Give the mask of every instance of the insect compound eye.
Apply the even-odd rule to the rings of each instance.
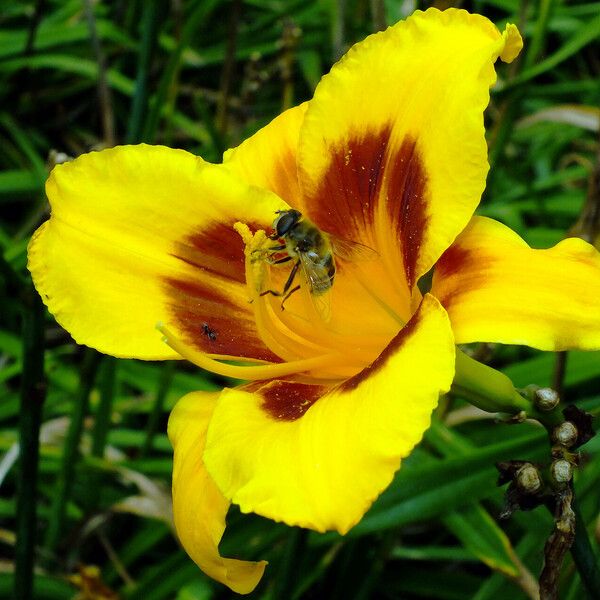
[[[302,214],[299,211],[292,209],[286,211],[282,211],[279,216],[276,220],[273,226],[276,231],[278,236],[285,236],[300,219]]]

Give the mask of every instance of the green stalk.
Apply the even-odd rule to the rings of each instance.
[[[280,559],[278,564],[277,575],[273,583],[273,586],[267,595],[267,599],[274,600],[281,598],[291,598],[298,575],[298,557],[303,555],[306,551],[308,535],[308,530],[296,527],[287,532],[285,543],[282,546],[280,553]]]
[[[516,415],[523,413],[525,417],[536,419],[550,431],[564,420],[560,411],[560,405],[551,411],[545,412],[539,410],[530,399],[520,394],[510,379],[502,373],[473,359],[457,348],[456,353],[456,372],[451,391],[467,400],[472,404],[488,412],[501,412]]]
[[[176,361],[168,361],[163,366],[160,374],[157,391],[149,418],[146,430],[146,436],[141,449],[141,456],[144,457],[152,450],[154,438],[158,430],[159,424],[163,411],[164,401],[171,385],[175,371]]]
[[[84,419],[87,413],[89,404],[89,397],[100,360],[100,355],[92,349],[86,349],[82,366],[79,386],[75,399],[69,427],[65,441],[64,449],[61,463],[57,478],[56,488],[49,514],[49,521],[45,539],[45,548],[50,551],[55,551],[60,536],[63,531],[66,513],[66,508],[71,495],[75,469],[79,458],[79,445],[83,429]]]
[[[598,558],[596,557],[587,532],[586,525],[582,517],[575,494],[573,497],[571,506],[575,514],[576,523],[575,526],[575,536],[571,551],[572,557],[581,578],[582,582],[587,590],[590,598],[597,598],[600,591],[600,572]]]
[[[333,60],[337,61],[342,55],[344,51],[345,29],[346,0],[335,0],[330,4],[331,22],[332,52]]]
[[[103,359],[99,380],[100,399],[95,415],[92,436],[91,456],[102,460],[111,423],[111,416],[114,397],[117,359],[106,355]],[[98,505],[100,497],[99,492],[101,487],[104,474],[92,468],[87,478],[85,501],[85,507],[88,512],[92,512]]]
[[[241,0],[231,0],[231,7],[229,11],[229,20],[228,35],[225,58],[221,73],[221,78],[219,88],[219,95],[217,103],[215,119],[217,129],[223,138],[226,138],[228,125],[228,108],[236,60],[236,51],[238,42],[239,30],[239,25],[242,9],[242,4]]]
[[[383,31],[387,28],[386,13],[385,4],[384,0],[370,0],[370,6],[372,22],[373,23],[372,30],[374,32]]]
[[[104,358],[102,371],[100,379],[100,401],[96,412],[94,425],[91,454],[95,457],[101,458],[103,457],[107,439],[110,428],[112,408],[114,397],[116,374],[116,366],[117,362],[115,358],[108,356]]]
[[[199,3],[186,20],[179,43],[170,54],[169,61],[163,73],[157,92],[152,100],[142,135],[142,139],[152,142],[155,138],[166,99],[177,72],[184,49],[188,46],[193,35],[196,35],[202,23],[219,4],[219,0],[204,0]]]
[[[539,12],[534,32],[529,43],[524,62],[524,66],[525,70],[534,65],[544,48],[549,21],[554,5],[554,0],[540,0],[539,5]]]
[[[17,541],[15,549],[15,599],[28,600],[32,597],[34,554],[37,526],[36,506],[39,448],[39,435],[45,391],[44,370],[44,310],[41,300],[35,291],[29,288],[25,304],[27,310],[24,314],[22,330],[23,350],[23,365],[20,395],[21,399],[19,421],[19,463],[17,473],[17,491],[16,526]]]
[[[456,353],[456,373],[452,388],[452,392],[466,399],[471,403],[487,412],[502,412],[512,414],[516,414],[522,411],[527,411],[530,407],[530,403],[518,393],[510,379],[500,372],[473,359],[457,348]]]
[[[111,89],[108,83],[107,72],[108,71],[105,57],[100,39],[97,32],[96,21],[92,0],[84,0],[84,10],[88,23],[91,44],[93,49],[98,67],[97,86],[97,91],[103,130],[104,141],[109,148],[116,144],[114,116],[112,101],[112,94]]]
[[[158,2],[154,0],[147,0],[144,4],[142,22],[141,40],[138,58],[135,90],[126,138],[126,143],[132,144],[144,141],[141,134],[144,119],[148,106],[148,90],[147,81],[152,57],[157,43],[158,15]]]
[[[514,131],[514,123],[520,112],[521,104],[525,95],[525,87],[517,86],[510,97],[506,100],[501,120],[492,141],[489,154],[489,161],[492,166],[496,165]],[[535,63],[544,47],[548,28],[548,24],[554,5],[554,0],[539,0],[539,12],[533,37],[528,45],[523,62],[525,72]],[[496,175],[492,169],[488,183],[490,189],[492,179]],[[506,90],[511,83],[509,80],[503,89]]]

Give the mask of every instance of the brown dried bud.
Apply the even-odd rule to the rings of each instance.
[[[526,463],[517,471],[515,479],[517,485],[522,492],[529,494],[535,494],[541,489],[542,485],[541,477],[537,468],[530,463]]]
[[[559,484],[563,484],[567,483],[571,480],[572,476],[572,467],[568,460],[562,459],[558,459],[553,462],[550,469],[551,471],[551,475],[555,482]]]
[[[576,426],[578,433],[577,443],[575,447],[578,448],[586,443],[595,436],[596,433],[593,428],[593,419],[592,415],[580,409],[575,404],[568,405],[562,412],[565,418]]]
[[[537,408],[542,411],[551,411],[559,404],[560,398],[557,392],[551,388],[546,387],[537,389],[534,393],[534,401]]]
[[[575,425],[571,421],[566,421],[554,429],[552,433],[553,440],[558,443],[567,448],[573,446],[576,442],[578,438],[578,431]]]

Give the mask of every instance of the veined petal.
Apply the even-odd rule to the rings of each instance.
[[[171,414],[168,429],[169,437],[174,449],[173,484],[173,507],[175,524],[179,539],[186,551],[202,571],[214,579],[228,586],[237,593],[250,593],[260,581],[266,565],[265,561],[253,562],[221,557],[217,548],[225,529],[225,519],[230,503],[222,495],[207,472],[202,460],[208,424],[213,413],[219,394],[196,392],[187,395],[180,400]]]
[[[531,249],[515,232],[500,223],[486,217],[474,217],[465,230],[437,263],[431,291],[448,311],[457,343],[482,341],[526,345],[549,351],[574,348],[600,349],[600,254],[589,244],[578,238],[565,239],[554,247],[546,250]]]
[[[276,360],[257,335],[245,285],[244,244],[232,225],[242,217],[252,228],[268,227],[280,202],[276,196],[243,183],[221,166],[209,164],[189,153],[158,146],[141,145],[120,147],[84,155],[53,170],[46,186],[52,209],[51,219],[36,232],[29,246],[29,268],[40,295],[59,323],[79,342],[109,354],[147,359],[173,358],[176,354],[163,343],[154,326],[160,320],[196,348],[212,354]],[[202,328],[205,323],[215,335],[208,336]]]
[[[285,111],[237,147],[229,150],[224,155],[224,164],[249,184],[268,189],[275,193],[291,207],[300,205],[300,193],[297,167],[299,134],[308,103],[304,103]],[[288,208],[282,203],[281,209]]]
[[[454,9],[442,12],[432,8],[423,13],[419,11],[406,20],[355,45],[318,85],[305,117],[300,139],[300,180],[304,195],[302,210],[324,231],[374,247],[388,262],[387,269],[390,274],[397,273],[398,287],[411,287],[429,269],[467,223],[480,199],[488,169],[483,120],[483,112],[489,100],[489,88],[496,78],[493,64],[498,56],[508,61],[515,57],[521,45],[521,39],[515,27],[509,25],[503,35],[487,18]]]
[[[454,345],[447,314],[432,296],[426,296],[418,311],[373,364],[335,388],[276,381],[244,389],[226,389],[222,393],[209,426],[204,462],[219,489],[245,512],[254,512],[273,519],[322,531],[334,528],[344,534],[359,520],[377,496],[390,482],[401,461],[420,440],[430,421],[430,416],[438,401],[439,394],[448,390],[454,374]]]
[[[323,335],[330,337],[343,332],[344,338],[360,331],[368,331],[372,340],[384,331],[388,341],[398,328],[398,319],[406,322],[422,298],[418,291],[411,297],[399,295],[389,281],[385,266],[374,251],[368,260],[348,260],[336,255],[336,279],[331,296],[327,301],[331,306],[332,321],[321,327]],[[303,206],[298,176],[298,150],[300,131],[309,103],[304,103],[284,112],[239,146],[226,152],[224,156],[224,165],[247,183],[268,189],[276,193],[283,200],[280,209]],[[287,304],[287,310],[278,316],[284,320],[293,320],[290,324],[294,330],[301,332],[304,324],[314,329],[301,307],[301,294],[295,294]],[[286,264],[272,270],[272,284],[275,289],[282,289],[291,268]],[[271,297],[265,301],[275,305],[282,302]],[[305,286],[305,279],[301,275],[297,280]],[[396,322],[388,323],[391,312]]]

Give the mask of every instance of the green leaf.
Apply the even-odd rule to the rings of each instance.
[[[462,543],[465,548],[474,554],[492,569],[503,573],[511,577],[517,577],[519,570],[513,559],[515,555],[509,540],[505,534],[480,504],[476,504],[475,506],[451,513],[442,517],[444,524]]]
[[[600,36],[600,15],[584,23],[571,37],[568,41],[560,46],[558,50],[545,59],[540,61],[534,66],[524,71],[519,75],[506,83],[501,87],[501,91],[505,91],[530,80],[554,68],[575,54]]]
[[[513,455],[533,460],[544,455],[546,449],[541,443],[545,434],[540,430],[534,430],[511,439],[484,447],[475,447],[465,455],[441,460],[424,457],[422,452],[415,452],[398,473],[391,485],[385,490],[365,516],[345,537],[357,537],[439,517],[477,501],[493,495],[499,496],[502,492],[496,487],[497,474],[493,463]],[[324,543],[340,538],[335,533],[312,537],[314,543]]]
[[[176,600],[210,600],[214,595],[214,589],[208,581],[206,577],[202,577],[198,576],[198,578],[187,584],[177,592]]]
[[[10,170],[0,171],[0,195],[5,197],[4,200],[15,201],[15,195],[40,193],[43,189],[45,178],[41,178],[38,173],[32,170],[20,169],[22,170]]]

